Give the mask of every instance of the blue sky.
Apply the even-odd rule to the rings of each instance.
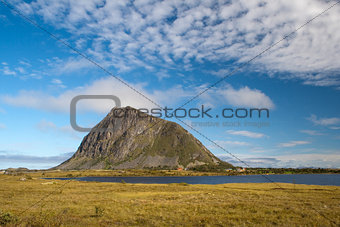
[[[287,1],[156,1],[143,0],[135,1],[27,1],[13,0],[9,2],[24,14],[83,53],[159,105],[177,108],[209,86],[223,77],[315,16],[334,3],[315,0]],[[336,6],[243,68],[188,104],[186,108],[201,106],[211,107],[214,113],[220,113],[223,108],[269,108],[270,118],[254,119],[222,119],[182,119],[185,124],[174,119],[195,136],[216,155],[236,165],[242,165],[224,150],[230,152],[251,166],[286,167],[340,167],[340,65],[338,60],[340,56],[340,5]],[[69,123],[69,107],[72,97],[83,94],[113,94],[120,98],[124,107],[128,105],[138,108],[153,108],[154,104],[69,49],[0,4],[0,168],[16,167],[47,168],[57,165],[75,152],[85,134],[73,130]],[[112,107],[111,102],[101,101],[80,104],[79,125],[90,126],[96,124]],[[217,122],[219,126],[210,126]]]

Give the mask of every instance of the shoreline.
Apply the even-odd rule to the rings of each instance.
[[[273,169],[248,169],[242,172],[237,171],[219,172],[204,172],[181,170],[182,171],[176,170],[134,170],[128,169],[130,170],[39,170],[17,171],[13,171],[3,172],[2,175],[27,176],[45,178],[51,178],[55,177],[64,178],[87,177],[157,177],[176,176],[180,177],[189,176],[238,176],[261,175],[280,175],[303,174],[340,174],[340,169],[319,169],[277,169],[281,171]]]

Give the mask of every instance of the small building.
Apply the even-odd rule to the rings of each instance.
[[[245,172],[246,170],[246,168],[240,167],[236,168],[236,171],[239,172]]]

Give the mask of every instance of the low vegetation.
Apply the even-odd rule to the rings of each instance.
[[[287,168],[246,168],[246,169],[235,167],[231,168],[222,164],[218,166],[205,165],[194,167],[188,170],[167,169],[157,168],[134,169],[134,170],[126,169],[128,170],[70,170],[66,171],[60,170],[44,170],[40,171],[36,170],[20,169],[11,169],[6,171],[6,174],[16,176],[22,176],[27,178],[34,177],[63,177],[70,178],[75,177],[98,176],[202,176],[225,175],[243,175],[266,174],[340,174],[340,169],[319,169],[305,168],[301,169]]]
[[[189,185],[184,182],[179,184],[157,184],[153,185],[121,183],[107,183],[51,180],[44,180],[39,178],[37,173],[21,176],[5,175],[0,175],[0,225],[17,226],[100,226],[192,226],[270,226],[274,225],[283,226],[339,226],[340,206],[340,187],[334,186],[315,186],[284,184],[249,184],[197,185]],[[69,172],[72,176],[85,173]],[[48,175],[52,173],[44,173]]]

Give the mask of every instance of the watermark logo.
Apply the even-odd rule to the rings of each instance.
[[[203,105],[199,108],[177,108],[177,109],[166,107],[162,109],[160,108],[153,108],[149,109],[145,108],[141,108],[137,109],[139,112],[138,117],[142,118],[150,116],[161,118],[183,118],[198,119],[196,118],[207,119],[217,118],[221,117],[226,119],[235,118],[265,118],[263,117],[269,118],[269,109],[263,108],[252,108],[248,109],[244,108],[226,108],[222,109],[221,114],[215,115],[211,113],[212,108],[208,108]],[[122,108],[118,108],[113,111],[113,116],[116,118],[121,118],[126,116],[125,109]]]
[[[112,95],[80,95],[75,97],[71,100],[70,107],[70,123],[72,128],[77,131],[82,132],[89,132],[93,129],[92,128],[88,128],[82,127],[77,124],[77,103],[81,100],[85,100],[94,99],[101,100],[105,99],[108,100],[112,100],[114,103],[114,107],[120,108],[121,107],[121,103],[120,99],[116,96]]]
[[[231,120],[235,119],[239,120],[246,119],[252,119],[250,120],[258,119],[269,118],[269,109],[263,108],[222,108],[216,112],[211,108],[202,105],[198,108],[178,108],[176,109],[167,107],[163,108],[141,108],[135,109],[138,111],[137,118],[146,118],[151,116],[159,118],[168,119],[172,118],[177,119],[187,118],[196,120],[201,119],[201,120],[208,119],[218,118],[227,120]],[[80,95],[73,98],[70,105],[70,122],[73,129],[80,132],[90,132],[93,128],[80,127],[77,123],[77,103],[81,100],[97,99],[98,100],[112,100],[114,104],[112,107],[113,108],[112,115],[113,118],[123,118],[127,116],[128,112],[128,108],[121,108],[121,103],[120,99],[116,96],[112,95]],[[231,122],[223,122],[219,121],[221,122],[213,123],[214,127],[219,127],[221,123],[223,127],[229,127],[227,124]],[[204,122],[200,122],[194,123],[194,126],[200,126],[205,125]],[[96,128],[97,131],[105,132],[109,129],[103,128]],[[251,121],[247,123],[248,126],[255,123]],[[208,123],[211,125],[212,121]]]

